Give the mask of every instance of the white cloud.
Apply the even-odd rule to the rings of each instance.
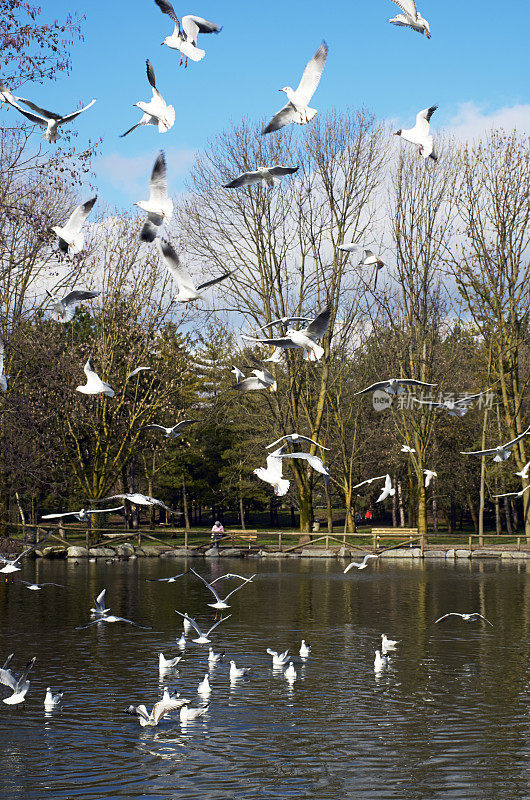
[[[505,106],[496,110],[486,110],[485,106],[478,105],[472,101],[460,105],[458,110],[445,129],[459,140],[470,141],[479,139],[487,132],[493,128],[502,129],[509,134],[515,129],[518,133],[530,135],[530,104],[525,104],[510,106]]]
[[[128,157],[115,152],[101,158],[96,165],[96,173],[99,180],[107,183],[127,197],[135,201],[143,198],[148,188],[148,180],[157,154],[151,151],[136,156]],[[168,181],[170,190],[173,194],[177,179],[183,177],[195,159],[196,151],[190,149],[164,148],[168,171]]]

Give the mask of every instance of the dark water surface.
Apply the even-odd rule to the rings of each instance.
[[[529,634],[530,616],[530,580],[525,566],[492,563],[446,566],[381,563],[343,576],[341,563],[316,560],[193,561],[193,566],[210,579],[227,571],[259,576],[231,598],[233,616],[212,633],[214,649],[226,649],[227,660],[213,670],[209,714],[182,727],[176,718],[163,720],[156,728],[141,728],[135,718],[122,713],[126,706],[143,702],[149,707],[159,698],[158,652],[175,657],[183,622],[173,610],[187,611],[205,625],[213,616],[206,588],[191,574],[174,584],[146,582],[144,578],[175,574],[185,562],[156,558],[110,564],[28,561],[17,577],[68,584],[66,589],[48,587],[36,593],[13,581],[0,583],[0,663],[13,651],[15,674],[33,654],[37,657],[26,702],[15,708],[0,703],[0,796],[1,800],[144,798],[327,800],[366,799],[426,800],[433,798],[496,800],[530,798]],[[163,681],[197,703],[197,684],[207,670],[207,645],[189,644],[177,674]],[[88,620],[93,598],[105,587],[111,612],[154,627],[148,631],[116,624],[73,630]],[[401,641],[389,668],[377,679],[372,662],[382,632]],[[298,678],[293,686],[272,669],[266,647],[293,652]],[[433,626],[435,618],[450,610],[481,611],[495,627],[449,621]],[[45,717],[43,701],[46,685],[65,692],[63,710]],[[228,658],[251,668],[250,679],[230,687]],[[312,654],[305,664],[297,657],[301,637],[311,642]]]

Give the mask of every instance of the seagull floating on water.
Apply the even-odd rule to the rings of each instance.
[[[179,656],[172,658],[167,659],[163,653],[159,653],[159,673],[162,674],[176,667],[178,663],[182,660],[183,656]]]
[[[279,182],[282,177],[296,173],[300,167],[287,167],[279,165],[268,167],[259,167],[257,170],[243,173],[233,180],[223,186],[223,188],[240,188],[252,185],[261,182],[262,186],[268,187],[272,187]]]
[[[299,84],[295,91],[289,85],[279,90],[287,94],[288,102],[272,119],[262,131],[262,135],[276,131],[289,124],[296,124],[305,125],[317,114],[317,110],[307,107],[318,86],[325,65],[328,52],[327,44],[323,41],[312,58],[306,66]]]
[[[187,704],[181,707],[180,712],[180,722],[183,724],[198,718],[206,714],[209,707],[209,703],[201,707],[192,707]]]
[[[141,727],[150,726],[155,726],[166,716],[172,712],[178,710],[190,702],[188,699],[177,697],[171,697],[165,690],[164,697],[155,704],[149,714],[145,705],[140,705],[135,708]]]
[[[199,683],[197,693],[203,696],[207,696],[211,694],[211,687],[209,679],[209,675],[210,674],[206,673],[202,681]]]
[[[388,664],[388,657],[381,654],[380,650],[375,650],[374,667],[374,672],[378,673],[384,670]]]
[[[87,384],[76,387],[76,391],[88,395],[104,394],[109,397],[114,397],[115,393],[109,384],[101,380],[93,367],[91,359],[90,357],[84,366],[84,370],[87,380]]]
[[[186,646],[186,638],[184,633],[182,633],[180,637],[177,641],[177,643],[178,647],[182,650],[184,650]]]
[[[166,44],[171,49],[175,49],[181,52],[180,66],[185,56],[185,67],[187,67],[188,58],[196,62],[200,61],[206,55],[205,51],[197,47],[197,38],[199,33],[214,33],[218,34],[222,29],[222,27],[203,18],[193,15],[187,15],[182,17],[182,27],[171,3],[167,0],[154,0],[162,12],[167,15],[175,22],[175,28],[173,34],[165,38],[162,44]]]
[[[272,656],[272,664],[273,668],[277,668],[282,667],[290,660],[289,655],[289,650],[280,653],[269,648],[265,651]]]
[[[344,575],[348,572],[354,567],[360,570],[366,569],[368,565],[368,561],[371,559],[377,559],[379,555],[373,554],[366,554],[361,562],[357,562],[353,561],[344,569]]]
[[[466,613],[450,612],[435,620],[435,625],[444,619],[453,616],[461,617],[460,618],[467,623],[474,622],[481,620],[485,622],[491,626],[494,626],[491,622],[482,615],[476,612],[472,613]]]
[[[174,204],[168,194],[167,183],[167,170],[165,156],[161,150],[153,166],[149,186],[150,190],[149,199],[145,201],[138,201],[135,205],[147,213],[147,219],[141,228],[140,239],[145,242],[151,242],[155,240],[162,223],[167,223],[172,219]]]
[[[388,22],[395,25],[409,28],[421,34],[425,34],[428,39],[432,38],[427,20],[422,17],[417,10],[415,0],[393,0],[403,12],[388,20]]]
[[[300,657],[304,659],[309,657],[311,652],[311,646],[306,643],[305,640],[302,640],[299,652]]]
[[[211,626],[206,632],[202,632],[195,620],[185,613],[180,612],[176,610],[174,611],[188,621],[198,634],[198,638],[192,640],[196,643],[203,644],[209,644],[211,640],[208,637],[210,634],[217,626],[231,617],[231,615],[220,619]]]
[[[81,290],[73,290],[59,301],[49,290],[45,290],[53,302],[54,314],[55,320],[63,324],[71,321],[75,314],[76,306],[81,302],[97,297],[101,294],[99,291]]]
[[[209,651],[208,660],[210,664],[213,664],[218,663],[224,658],[225,652],[226,651],[215,653],[213,649],[210,646]]]
[[[419,147],[419,152],[425,160],[430,158],[437,162],[437,156],[434,151],[434,140],[430,130],[430,120],[437,107],[435,104],[434,106],[421,110],[416,117],[416,122],[414,127],[410,129],[400,129],[394,134]]]
[[[44,702],[44,708],[46,712],[49,712],[61,705],[64,693],[60,692],[55,694],[52,693],[51,687],[47,687]]]
[[[478,451],[461,451],[461,454],[468,455],[489,456],[494,455],[493,462],[502,462],[510,457],[512,448],[527,435],[530,433],[530,425],[524,431],[515,438],[504,444],[491,449]]]
[[[121,139],[126,136],[140,126],[148,125],[157,126],[160,133],[164,133],[168,131],[173,127],[175,120],[175,110],[173,106],[166,103],[156,86],[156,82],[155,73],[151,62],[147,59],[146,64],[147,77],[152,89],[152,98],[149,102],[139,101],[133,105],[137,107],[144,113],[139,122],[121,135]]]
[[[382,643],[381,644],[381,650],[383,655],[386,655],[387,652],[394,651],[399,643],[399,640],[391,640],[383,633],[381,636]]]
[[[291,682],[297,679],[297,674],[296,670],[292,661],[291,662],[290,660],[289,665],[283,674],[286,679]]]
[[[84,246],[84,235],[82,232],[83,225],[91,211],[98,197],[94,197],[74,209],[72,213],[64,226],[52,226],[51,229],[56,235],[59,241],[59,250],[63,253],[72,256],[80,252]]]
[[[238,668],[235,661],[231,659],[230,664],[230,671],[229,675],[231,680],[236,680],[242,678],[250,672],[250,668]]]

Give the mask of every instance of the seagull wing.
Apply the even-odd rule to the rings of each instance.
[[[200,579],[204,584],[212,593],[218,602],[221,602],[222,599],[217,592],[213,586],[201,575],[192,568],[189,570]]]
[[[413,379],[399,378],[398,383],[403,386],[420,386],[433,387],[439,385],[435,383],[429,383],[417,380],[418,379]]]
[[[65,517],[72,516],[76,516],[80,513],[78,512],[66,512],[64,513],[60,513],[44,515],[41,516],[41,520],[50,519],[61,519]]]
[[[112,508],[102,509],[95,509],[87,510],[86,513],[89,514],[93,514],[106,513],[115,512],[123,509],[124,507],[122,504],[121,506]]]
[[[376,559],[379,557],[375,554],[366,554],[363,559],[362,564],[364,565],[371,559]]]
[[[263,177],[260,171],[252,171],[243,173],[233,180],[223,186],[223,188],[238,188],[247,186],[261,181]]]
[[[69,122],[73,120],[82,113],[93,105],[96,101],[94,98],[91,102],[82,108],[63,117],[58,121],[58,124],[63,124]]]
[[[219,33],[223,27],[212,22],[200,17],[193,15],[185,15],[182,19],[182,27],[187,39],[192,41],[195,45],[199,33]]]
[[[260,339],[247,336],[243,336],[244,339],[250,341],[257,343],[273,345],[277,347],[288,349],[296,348],[296,346],[289,337],[285,337],[266,339]]]
[[[308,462],[313,469],[324,475],[329,476],[329,471],[323,463],[321,459],[318,457],[305,452],[296,452],[294,453],[289,453],[283,454],[278,458],[294,458],[304,460]]]
[[[136,627],[138,627],[142,629],[153,629],[149,626],[144,626],[137,623],[131,620],[125,618],[119,617],[114,617],[113,621],[118,622],[122,622],[130,624]]]
[[[51,532],[38,542],[25,549],[22,553],[20,553],[13,562],[14,565],[19,561],[26,555],[41,546],[41,544],[49,538],[51,534]]]
[[[392,0],[402,11],[414,21],[416,21],[418,17],[418,13],[416,7],[415,0]]]
[[[27,677],[34,664],[36,660],[36,657],[34,657],[28,661],[20,677],[17,681],[17,685],[15,691],[20,690],[23,686],[27,679]]]
[[[47,127],[48,121],[46,118],[39,116],[28,111],[23,110],[18,104],[11,102],[9,104],[16,109],[31,122]]]
[[[173,711],[180,709],[187,701],[183,698],[163,698],[163,699],[154,704],[151,714],[151,718],[155,724],[158,724],[159,720]]]
[[[21,97],[17,97],[17,101],[23,103],[36,112],[44,117],[48,119],[59,121],[62,117],[61,115],[54,112],[49,111],[37,105],[31,101],[27,99]]]
[[[436,624],[443,620],[444,619],[451,616],[457,616],[462,617],[462,614],[460,614],[456,612],[450,612],[437,619],[434,624]]]
[[[167,0],[155,0],[155,2],[163,13],[168,15],[175,23],[180,31],[180,25],[179,20],[171,3]]]
[[[269,173],[275,177],[279,177],[296,173],[299,169],[299,167],[287,167],[280,165],[276,165],[269,168]]]
[[[276,113],[267,125],[262,131],[262,135],[277,131],[289,124],[296,123],[299,119],[299,115],[293,105],[289,101],[285,106]]]
[[[472,451],[460,451],[460,454],[467,455],[477,455],[484,456],[493,455],[496,453],[496,449],[488,449],[490,450]]]
[[[128,380],[144,371],[152,371],[152,368],[147,366],[139,366],[127,375],[126,380]]]
[[[255,575],[254,575],[249,578],[244,580],[244,582],[242,583],[225,596],[224,600],[226,601],[227,599],[240,589],[247,583],[252,582]]]
[[[205,289],[218,283],[224,280],[233,274],[236,270],[232,270],[226,273],[225,273],[220,276],[202,283],[197,286],[197,291]]]
[[[353,394],[357,395],[366,393],[380,389],[388,385],[388,381],[380,381],[382,382],[377,382],[367,387],[366,388],[355,393]]]
[[[80,232],[84,223],[91,211],[97,199],[97,195],[76,208],[70,216],[64,228],[66,230],[74,235]]]
[[[322,338],[329,327],[331,312],[331,307],[329,304],[323,311],[319,313],[315,319],[307,326],[306,331],[311,338]]]
[[[165,432],[163,433],[167,433],[168,429],[164,426],[158,424],[152,423],[150,423],[139,428],[139,430],[159,430]]]
[[[505,444],[502,446],[505,448],[511,447],[517,443],[530,433],[530,426],[528,426],[523,432],[516,437]]]
[[[328,52],[328,48],[324,40],[312,58],[305,67],[302,77],[296,91],[297,101],[305,107],[308,105],[319,83],[325,64]]]
[[[148,81],[152,88],[156,91],[156,79],[154,69],[148,58],[146,61],[146,69],[147,77]]]
[[[233,615],[229,615],[225,617],[224,617],[219,620],[207,631],[206,636],[208,636],[217,626],[231,617]]]
[[[98,291],[80,290],[73,290],[64,297],[62,301],[66,306],[76,304],[85,300],[92,299],[102,294]]]
[[[189,622],[196,631],[201,638],[203,634],[197,623],[186,613],[178,612],[180,611],[175,610],[175,613],[179,614],[181,616]]]
[[[182,266],[178,255],[175,250],[169,242],[165,240],[157,239],[157,244],[159,251],[162,256],[166,268],[179,287],[179,291],[189,292],[195,295],[196,289],[190,274],[186,268]]]
[[[455,401],[454,406],[462,405],[466,405],[476,399],[486,394],[492,390],[490,389],[471,395],[465,397]]]
[[[475,613],[473,616],[481,619],[491,626],[493,627],[493,622],[492,624],[489,620],[479,613]]]
[[[167,189],[167,168],[164,151],[161,151],[158,156],[154,164],[150,180],[150,202],[163,201],[167,200],[168,196]]]
[[[185,419],[187,420],[182,420],[175,425],[173,429],[173,431],[179,431],[185,427],[186,427],[192,424],[199,422],[199,420],[193,419]]]
[[[267,384],[258,377],[248,377],[248,378],[241,380],[231,388],[233,388],[238,391],[242,392],[260,390],[269,388]]]
[[[142,119],[139,123],[136,124],[129,129],[123,134],[120,135],[120,138],[123,138],[132,132],[138,127],[147,123]]]

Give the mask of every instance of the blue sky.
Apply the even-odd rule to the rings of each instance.
[[[323,38],[328,42],[329,56],[323,77],[312,104],[322,113],[329,109],[364,106],[382,118],[396,120],[399,125],[412,124],[417,110],[433,104],[440,106],[432,125],[466,135],[493,121],[530,132],[530,107],[527,57],[530,10],[529,0],[511,0],[509,15],[502,10],[507,6],[491,0],[418,0],[418,8],[431,25],[432,39],[386,23],[399,9],[389,0],[366,0],[362,2],[298,0],[270,0],[266,3],[208,0],[174,1],[177,14],[195,13],[225,26],[219,36],[202,36],[199,43],[208,52],[203,61],[179,68],[179,54],[160,44],[172,31],[172,21],[160,12],[153,0],[92,0],[77,7],[87,15],[83,28],[85,42],[74,45],[72,72],[55,83],[23,90],[38,103],[65,113],[95,97],[98,103],[78,120],[79,146],[89,137],[104,137],[100,161],[95,165],[100,198],[119,208],[143,197],[150,168],[158,149],[167,150],[172,190],[181,192],[195,152],[205,146],[209,137],[245,116],[253,120],[271,116],[283,102],[277,88],[289,84],[296,86],[302,70]],[[118,136],[137,121],[141,114],[132,103],[151,97],[145,74],[145,58],[152,60],[161,93],[176,109],[176,125],[163,136],[153,126],[139,129],[123,140]],[[42,19],[63,18],[76,8],[76,0],[48,0]]]

